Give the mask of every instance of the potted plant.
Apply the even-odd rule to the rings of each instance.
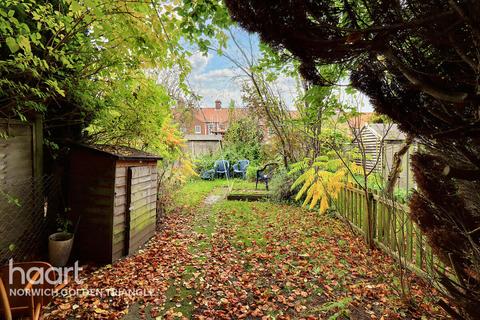
[[[58,217],[57,220],[58,227],[57,232],[50,235],[49,238],[49,247],[48,245],[50,263],[54,266],[58,267],[62,267],[66,265],[69,259],[73,244],[74,234],[71,230],[72,226],[72,222],[64,217]]]

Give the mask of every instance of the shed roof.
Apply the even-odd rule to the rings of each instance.
[[[399,129],[397,124],[370,123],[367,123],[362,130],[366,128],[370,129],[379,139],[381,139],[385,136],[384,140],[405,140],[406,136],[404,132],[403,132]]]
[[[77,146],[96,152],[101,153],[107,156],[115,158],[119,160],[160,160],[163,158],[157,155],[136,149],[130,147],[104,144],[93,144],[95,145],[87,144],[78,144]]]

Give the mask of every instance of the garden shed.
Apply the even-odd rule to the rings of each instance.
[[[73,222],[79,220],[74,242],[74,254],[84,261],[94,261],[104,263],[110,263],[123,256],[133,253],[149,239],[154,235],[156,223],[157,172],[157,162],[161,157],[127,147],[104,145],[77,145],[72,148],[70,156],[68,180],[69,188],[69,205]]]
[[[392,166],[395,153],[401,149],[407,136],[400,130],[396,124],[370,123],[366,123],[360,130],[357,136],[363,145],[367,156],[366,163],[367,170],[372,170],[380,174],[387,179]],[[410,162],[410,157],[417,147],[415,141],[403,157],[401,171],[397,183],[397,187],[408,189],[414,187],[413,175],[411,171]],[[352,144],[357,145],[356,138]]]

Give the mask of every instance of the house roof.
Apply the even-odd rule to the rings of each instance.
[[[403,132],[399,129],[397,124],[370,123],[366,123],[363,129],[367,128],[371,130],[379,139],[381,139],[385,136],[384,140],[389,140],[391,141],[396,140],[398,141],[405,140],[406,136],[404,132]]]
[[[223,123],[228,122],[231,116],[235,116],[246,115],[248,109],[244,108],[219,108],[221,109],[213,108],[197,108],[193,110],[194,118],[201,122],[210,122]]]
[[[362,128],[365,124],[369,122],[374,115],[376,113],[372,112],[363,112],[365,113],[360,113],[357,115],[349,119],[348,118],[348,123],[351,128]]]
[[[205,107],[199,108],[193,108],[188,111],[193,117],[194,120],[201,123],[227,123],[232,120],[232,117],[237,119],[247,117],[249,112],[251,109],[248,107],[225,108]],[[181,120],[182,113],[174,107],[173,112],[174,116],[177,120]],[[300,113],[296,110],[290,110],[289,112],[292,118],[298,118]]]
[[[79,144],[75,146],[87,149],[91,151],[101,153],[108,156],[121,160],[162,160],[162,157],[151,153],[145,152],[140,150],[125,146],[121,146],[104,144]]]

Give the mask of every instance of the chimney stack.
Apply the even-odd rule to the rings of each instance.
[[[220,100],[216,100],[215,103],[215,109],[220,109],[222,108],[222,104]]]

